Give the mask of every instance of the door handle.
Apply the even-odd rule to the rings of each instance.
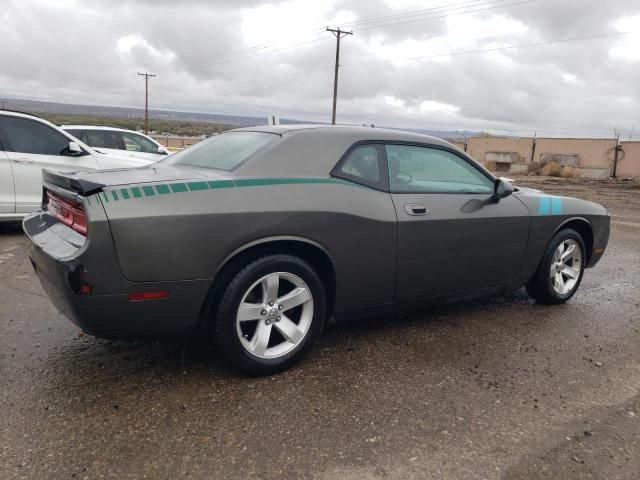
[[[427,215],[429,212],[426,206],[421,204],[408,204],[406,205],[405,206],[405,210],[407,214],[414,216]]]
[[[30,164],[34,163],[34,160],[33,160],[21,158],[19,159],[13,159],[13,162],[20,164]]]

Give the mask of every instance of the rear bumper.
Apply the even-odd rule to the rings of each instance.
[[[191,331],[197,324],[211,281],[207,280],[144,283],[130,282],[123,277],[116,279],[111,275],[100,275],[106,271],[94,263],[98,257],[104,262],[117,262],[108,255],[88,255],[86,244],[79,248],[70,244],[60,236],[61,227],[68,228],[58,223],[54,224],[46,214],[35,213],[24,219],[23,227],[30,241],[28,253],[43,288],[56,309],[87,333],[100,337],[115,338],[182,336]],[[169,296],[163,299],[139,301],[129,301],[128,293],[154,290],[169,290]],[[91,287],[91,294],[82,293],[81,284]],[[96,295],[92,292],[110,292]],[[108,286],[100,282],[109,282]]]

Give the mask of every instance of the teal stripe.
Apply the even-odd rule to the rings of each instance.
[[[170,192],[168,185],[162,184],[160,184],[155,186],[156,191],[160,194],[164,195],[165,194],[169,194]]]
[[[554,215],[558,215],[562,213],[562,199],[560,198],[552,198],[551,201],[551,214]]]
[[[346,185],[351,187],[364,188],[369,188],[340,179],[328,178],[284,177],[276,177],[274,178],[248,178],[233,180],[221,180],[186,182],[178,182],[174,183],[137,186],[119,189],[120,197],[115,189],[110,191],[114,201],[125,200],[136,198],[155,196],[156,194],[163,195],[174,193],[180,193],[194,191],[201,191],[211,189],[221,189],[239,187],[246,187],[280,185],[305,184],[331,184]],[[549,214],[551,207],[548,198],[540,198],[540,205],[541,213],[544,205],[545,214]],[[104,191],[101,196],[106,203],[110,201]]]
[[[102,192],[102,199],[105,203],[109,203],[109,200],[105,192]]]
[[[209,188],[207,184],[207,182],[188,182],[187,185],[190,191],[206,190]]]
[[[223,180],[219,181],[211,181],[207,182],[208,185],[210,189],[227,188],[231,188],[235,186],[233,181],[231,180]]]
[[[551,213],[551,199],[547,197],[542,197],[539,199],[539,203],[538,214],[541,215],[547,215]]]

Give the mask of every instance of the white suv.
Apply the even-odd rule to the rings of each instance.
[[[18,220],[26,214],[39,208],[42,197],[42,168],[66,171],[92,170],[99,169],[140,167],[154,162],[123,156],[109,155],[98,152],[51,123],[33,115],[5,110],[0,110],[0,221]]]
[[[98,126],[76,125],[62,125],[61,128],[88,145],[101,152],[119,155],[123,155],[153,161],[159,160],[170,154],[167,149],[151,138],[138,132],[114,127]]]

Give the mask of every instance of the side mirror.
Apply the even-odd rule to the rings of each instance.
[[[80,156],[85,154],[84,150],[79,146],[77,142],[71,141],[70,141],[68,145],[68,146],[67,150],[70,156]]]
[[[508,197],[514,192],[514,186],[505,179],[501,178],[496,179],[494,186],[494,196],[497,200]]]
[[[168,153],[164,147],[158,146],[157,149],[157,153],[160,154],[167,155]]]

